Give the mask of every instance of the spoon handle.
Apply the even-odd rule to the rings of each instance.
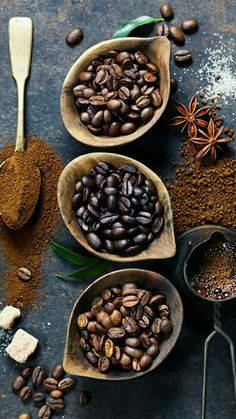
[[[24,133],[24,104],[25,82],[30,72],[30,67],[32,46],[33,26],[31,18],[27,17],[12,17],[9,22],[9,46],[11,63],[12,75],[16,82],[18,95],[18,112],[17,123],[16,142],[15,151],[24,151],[25,142]]]

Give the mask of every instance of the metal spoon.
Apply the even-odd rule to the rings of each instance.
[[[15,151],[14,155],[2,163],[0,173],[0,184],[8,184],[7,180],[14,176],[14,190],[10,190],[6,199],[0,204],[0,211],[3,221],[12,229],[20,229],[30,219],[35,209],[38,200],[41,184],[41,178],[39,169],[32,161],[32,168],[26,172],[24,165],[25,138],[24,137],[24,102],[25,84],[30,72],[30,66],[32,46],[33,25],[32,20],[28,17],[15,17],[10,19],[9,24],[9,44],[12,74],[16,82],[18,95],[18,112]]]

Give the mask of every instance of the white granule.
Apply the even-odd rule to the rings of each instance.
[[[190,77],[195,80],[197,94],[202,93],[207,100],[224,107],[229,107],[234,109],[236,97],[236,75],[234,71],[234,63],[235,47],[233,39],[224,40],[222,36],[217,34],[213,34],[210,46],[199,52],[194,65],[183,69],[184,76],[177,77],[179,82],[180,91],[185,93],[183,89],[186,85],[186,78]],[[233,111],[231,115],[231,119],[235,118],[235,112]],[[194,59],[194,51],[193,53],[193,61]]]

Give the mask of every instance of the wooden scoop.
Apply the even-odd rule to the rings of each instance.
[[[17,121],[16,144],[14,155],[2,163],[0,173],[0,188],[4,188],[4,199],[0,197],[0,211],[3,221],[12,229],[20,229],[30,219],[35,209],[38,200],[41,184],[41,178],[39,169],[33,161],[30,167],[26,163],[25,143],[24,132],[24,102],[25,84],[30,72],[33,27],[32,20],[28,17],[15,17],[10,19],[9,24],[9,44],[12,74],[16,82],[18,95],[18,116]]]

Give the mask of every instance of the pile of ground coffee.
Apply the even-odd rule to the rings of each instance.
[[[26,142],[26,160],[39,168],[41,173],[41,189],[37,207],[30,221],[22,228],[18,230],[11,230],[0,219],[0,246],[3,252],[8,266],[5,278],[5,297],[7,303],[22,308],[26,306],[33,306],[37,298],[37,290],[40,286],[40,280],[42,276],[41,270],[42,254],[47,244],[47,240],[45,234],[52,234],[58,219],[59,213],[57,202],[57,196],[56,192],[58,180],[63,167],[62,163],[55,150],[36,137],[33,137]],[[14,154],[14,145],[6,145],[0,151],[0,160],[5,160]],[[24,267],[30,270],[32,274],[30,281],[25,282],[20,279],[17,272],[20,267]]]
[[[197,226],[204,224],[217,224],[228,227],[236,227],[236,211],[235,204],[236,186],[235,182],[236,176],[236,160],[228,155],[224,155],[213,164],[206,161],[196,159],[196,151],[194,146],[190,141],[186,140],[181,147],[182,161],[176,165],[176,169],[175,180],[170,184],[168,188],[171,200],[174,217],[174,227],[177,234]]]

